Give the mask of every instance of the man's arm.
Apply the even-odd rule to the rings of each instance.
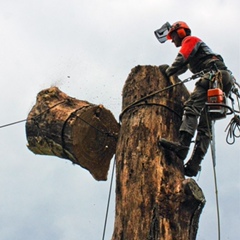
[[[183,55],[180,53],[179,52],[175,60],[171,66],[166,69],[166,74],[168,77],[172,75],[179,75],[187,71],[187,65],[184,58],[183,59]]]

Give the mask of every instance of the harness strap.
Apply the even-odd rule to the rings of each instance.
[[[219,89],[223,90],[222,73],[222,72],[218,70],[210,80],[212,84],[211,84],[213,88],[221,88]]]

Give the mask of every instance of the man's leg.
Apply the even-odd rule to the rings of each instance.
[[[171,151],[175,152],[178,157],[182,160],[184,160],[186,157],[188,153],[191,140],[193,136],[187,132],[183,131],[179,133],[179,140],[178,142],[174,142],[166,140],[167,139],[161,138],[159,141],[159,145]]]
[[[202,110],[205,106],[205,105],[207,98],[207,90],[198,84],[196,84],[196,86],[189,99],[186,101],[184,109],[184,114],[182,119],[182,123],[179,130],[180,134],[179,140],[180,141],[176,142],[169,141],[165,139],[164,138],[160,139],[159,144],[165,148],[174,152],[175,152],[178,157],[183,160],[185,159],[188,153],[188,152],[192,137],[193,137],[197,128],[198,122],[198,118],[201,114]]]
[[[195,145],[191,156],[187,163],[185,164],[184,169],[185,175],[190,177],[198,175],[197,174],[199,170],[200,172],[201,166],[201,162],[206,154],[210,143],[211,137],[211,123],[207,112],[206,109],[204,109],[200,118],[199,124],[198,127],[198,133],[196,139]]]

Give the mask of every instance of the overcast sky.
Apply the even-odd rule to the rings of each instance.
[[[198,36],[210,46],[212,50],[222,55],[226,64],[240,83],[240,41],[239,37],[240,7],[240,0],[187,0],[183,1],[171,0],[100,0],[0,0],[0,75],[1,79],[0,110],[0,125],[25,119],[35,102],[37,92],[54,85],[70,96],[96,104],[102,104],[113,112],[117,120],[121,110],[121,92],[125,81],[132,68],[138,65],[152,65],[171,64],[179,50],[170,42],[161,45],[155,38],[153,32],[165,22],[186,21],[192,29],[192,34]],[[25,122],[13,126],[0,129],[0,240],[101,240],[110,181],[104,182],[96,182],[89,172],[70,162],[56,157],[35,155],[26,148]],[[225,140],[226,135],[224,131],[231,117],[216,123],[218,193],[220,207],[222,240],[239,240],[240,212],[240,160],[239,153],[240,139],[233,145],[228,145]],[[210,150],[203,163],[202,170],[198,183],[205,195],[207,202],[200,219],[198,240],[217,240],[217,226],[215,194]],[[113,189],[105,240],[110,240],[113,231],[115,194]],[[186,84],[190,91],[193,89],[194,83]],[[189,71],[182,78],[192,76]]]

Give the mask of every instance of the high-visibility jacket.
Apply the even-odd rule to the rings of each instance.
[[[179,52],[175,60],[171,66],[167,68],[166,72],[167,76],[175,75],[179,75],[185,72],[189,69],[192,73],[196,73],[211,68],[213,64],[212,63],[216,61],[218,62],[218,67],[222,70],[227,70],[227,68],[224,63],[223,59],[220,55],[215,53],[200,39],[194,36],[186,36],[182,41],[181,47]]]

